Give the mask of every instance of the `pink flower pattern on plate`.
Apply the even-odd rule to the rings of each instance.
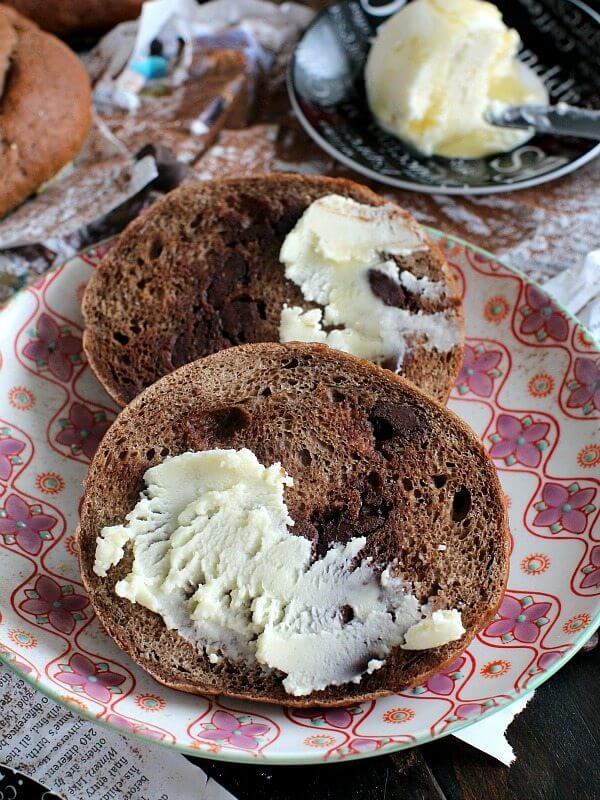
[[[22,463],[19,454],[25,449],[25,443],[12,438],[9,428],[0,429],[0,480],[8,481],[11,475],[13,467],[17,464]]]
[[[529,467],[536,467],[540,465],[542,451],[548,447],[545,438],[549,430],[549,424],[541,422],[533,422],[532,417],[526,417],[521,420],[509,414],[499,414],[497,421],[497,432],[490,437],[493,444],[489,452],[492,458],[504,459],[506,464],[510,466],[517,462]]]
[[[22,498],[15,494],[11,494],[6,499],[4,509],[0,509],[0,533],[4,538],[5,545],[16,543],[19,548],[31,555],[37,555],[41,550],[43,541],[52,538],[51,531],[57,521],[54,517],[41,513],[41,507],[36,504],[29,506]]]
[[[542,493],[542,501],[534,506],[538,512],[533,522],[536,527],[549,527],[553,534],[563,530],[576,534],[580,534],[585,530],[587,523],[587,515],[596,509],[591,503],[596,492],[595,488],[580,489],[577,483],[571,484],[568,489],[558,484],[549,483],[544,486]]]
[[[509,642],[515,640],[524,643],[532,643],[537,639],[542,626],[548,623],[547,613],[551,607],[551,603],[534,603],[531,597],[523,597],[520,601],[506,594],[499,610],[484,632],[488,637],[501,637],[503,642]]]
[[[0,645],[0,654],[5,661],[10,663],[20,671],[26,674],[31,674],[33,671],[32,667],[28,664],[20,659],[13,653],[7,649]]]
[[[469,349],[455,396],[482,402],[460,403],[466,420],[485,433],[487,450],[505,440],[496,426],[500,415],[512,416],[523,427],[526,418],[549,425],[538,467],[533,469],[516,460],[526,442],[509,444],[510,467],[498,456],[495,465],[504,470],[514,524],[510,594],[513,604],[529,593],[533,601],[519,609],[504,605],[494,622],[510,629],[506,638],[482,635],[462,657],[418,688],[401,692],[415,716],[383,699],[364,704],[355,716],[351,708],[298,711],[262,708],[250,703],[224,709],[216,699],[200,704],[190,695],[181,708],[167,708],[145,721],[134,703],[147,678],[115,651],[113,662],[108,648],[85,652],[74,637],[82,628],[87,641],[87,620],[74,620],[79,611],[91,617],[91,606],[76,611],[54,608],[76,558],[71,541],[53,546],[67,521],[76,515],[80,494],[76,491],[89,462],[72,413],[74,403],[84,408],[82,430],[92,432],[103,408],[109,421],[114,415],[87,369],[84,387],[74,383],[82,374],[85,358],[57,366],[71,372],[69,382],[59,382],[48,363],[61,362],[62,345],[57,356],[42,351],[39,365],[22,352],[28,342],[40,342],[45,335],[42,329],[29,338],[23,329],[36,328],[44,311],[64,335],[83,336],[76,323],[81,291],[92,270],[80,257],[32,289],[39,308],[31,318],[33,293],[16,297],[14,308],[18,318],[2,355],[0,378],[9,380],[0,395],[0,444],[7,438],[26,444],[17,454],[0,445],[0,510],[13,492],[29,507],[39,503],[40,512],[56,518],[51,541],[43,541],[37,555],[26,557],[12,533],[0,535],[0,549],[8,566],[0,576],[4,579],[8,613],[21,620],[19,629],[5,615],[4,636],[20,656],[2,655],[33,675],[43,692],[57,691],[84,714],[96,708],[116,731],[143,736],[156,744],[161,738],[189,748],[191,734],[202,753],[218,753],[246,761],[288,759],[324,761],[374,755],[429,738],[480,719],[489,710],[549,676],[591,631],[600,579],[600,542],[592,538],[593,515],[576,495],[570,511],[561,507],[536,508],[536,503],[563,500],[565,488],[570,497],[593,486],[593,471],[600,454],[588,440],[596,390],[587,361],[600,366],[593,344],[564,312],[568,336],[562,343],[551,336],[562,323],[560,309],[552,320],[528,335],[519,333],[522,324],[539,310],[531,306],[522,315],[527,285],[492,261],[482,269],[471,269],[466,249],[454,242],[452,253],[464,291]],[[582,518],[572,510],[587,514],[587,523],[581,535],[569,531],[552,537],[550,527],[535,527],[534,518],[548,510],[575,531]],[[518,569],[522,561],[543,560],[531,537],[545,536],[553,566],[545,571]],[[51,497],[43,480],[57,470],[65,484],[63,491]],[[494,665],[511,661],[514,665],[502,680],[483,681]],[[501,350],[501,358],[489,371],[485,353]],[[542,493],[548,482],[562,487],[562,497]],[[57,632],[70,643],[65,654],[57,653]],[[118,673],[112,685],[96,680],[107,672]],[[549,603],[548,618],[527,619],[526,612],[535,617]],[[514,635],[536,636],[533,643],[522,643]],[[383,709],[394,711],[385,726],[381,722]],[[101,693],[106,705],[88,696],[87,691]],[[89,671],[69,658],[77,652]],[[47,574],[54,588],[36,582]],[[55,437],[67,428],[66,441],[63,445]],[[47,572],[63,562],[66,572]],[[73,594],[84,595],[83,589],[73,582]],[[56,311],[46,307],[47,289]],[[488,280],[492,269],[498,270],[498,279]],[[590,502],[600,507],[598,490]],[[38,597],[25,594],[25,589],[37,590]],[[58,628],[74,625],[69,635]],[[32,424],[41,435],[31,438]],[[8,486],[18,475],[19,487]],[[500,383],[507,386],[497,400]],[[62,456],[65,470],[55,466]],[[65,320],[72,334],[60,328]],[[62,431],[57,418],[66,417]],[[32,648],[33,632],[39,641]],[[498,443],[487,437],[497,433]]]
[[[355,715],[361,713],[360,705],[347,708],[311,709],[298,709],[293,712],[294,716],[301,719],[309,719],[316,725],[326,726],[338,728],[348,728],[352,723]]]
[[[489,398],[493,390],[494,380],[501,374],[497,368],[503,354],[499,351],[485,351],[482,346],[472,347],[465,344],[463,363],[456,382],[459,393],[464,394],[469,391],[481,397]]]
[[[592,548],[590,555],[590,563],[583,568],[582,571],[585,576],[581,583],[580,588],[585,589],[592,588],[596,588],[600,586],[600,545],[597,545]]]
[[[42,313],[38,319],[34,338],[27,343],[23,349],[23,355],[27,358],[36,362],[37,367],[47,367],[53,376],[62,381],[68,381],[71,377],[74,364],[81,360],[82,342],[80,338],[72,335],[69,328],[64,326],[60,327],[48,314]]]
[[[164,738],[164,733],[151,729],[140,723],[137,723],[133,721],[116,714],[110,714],[107,718],[107,722],[116,726],[129,733],[138,735],[158,741],[162,741]]]
[[[537,340],[542,341],[548,337],[561,342],[566,340],[568,335],[568,325],[567,321],[550,297],[531,284],[526,286],[525,295],[528,308],[522,311],[524,318],[521,324],[520,332],[526,334],[535,333]]]
[[[381,744],[375,739],[366,739],[360,736],[350,742],[350,749],[357,753],[367,753],[377,749]]]
[[[74,653],[67,664],[59,664],[63,668],[55,676],[57,680],[71,687],[76,691],[81,691],[100,703],[107,703],[111,698],[113,692],[121,693],[117,688],[126,680],[125,676],[109,670],[108,665],[103,663],[95,664],[86,656],[80,653]]]
[[[458,706],[455,710],[455,716],[460,719],[468,719],[472,717],[480,715],[485,709],[480,703],[466,703]]]
[[[540,670],[547,670],[555,664],[562,657],[563,653],[556,651],[543,653],[538,659],[537,663]]]
[[[69,634],[73,631],[76,621],[86,618],[79,612],[90,604],[86,596],[74,593],[72,586],[68,584],[61,586],[49,576],[39,576],[33,590],[26,590],[27,599],[20,604],[20,608],[27,613],[36,615],[38,623],[42,624],[49,623],[51,627],[65,634]]]
[[[454,709],[453,713],[448,716],[447,722],[451,723],[456,721],[469,719],[480,715],[496,705],[495,700],[488,700],[483,703],[476,702],[464,703],[459,705]]]
[[[95,413],[76,401],[71,407],[68,419],[59,419],[62,429],[55,438],[59,443],[70,447],[74,454],[81,452],[91,460],[101,440],[111,423],[106,418],[103,411]]]
[[[465,676],[461,671],[466,661],[465,657],[460,657],[452,662],[447,668],[431,677],[426,683],[424,687],[417,687],[414,693],[420,693],[417,689],[427,690],[434,693],[446,696],[451,694],[454,688],[455,681]]]
[[[203,724],[200,735],[202,739],[221,741],[242,749],[251,750],[259,747],[259,742],[256,737],[264,735],[269,731],[269,726],[261,723],[243,722],[231,713],[223,711],[218,711],[213,714],[210,724]]]
[[[578,408],[583,407],[583,411],[586,415],[590,413],[595,409],[600,411],[600,360],[596,361],[590,358],[579,358],[575,359],[574,374],[575,380],[567,384],[572,391],[567,401],[567,407],[572,408]]]

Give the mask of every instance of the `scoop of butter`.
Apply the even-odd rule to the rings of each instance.
[[[541,80],[515,57],[520,43],[517,32],[505,26],[497,6],[481,0],[414,0],[381,25],[368,57],[365,76],[368,101],[372,111],[382,126],[426,155],[436,154],[447,157],[474,158],[510,150],[531,138],[532,131],[497,127],[486,123],[484,116],[489,109],[496,111],[511,105],[548,103],[548,94]]]

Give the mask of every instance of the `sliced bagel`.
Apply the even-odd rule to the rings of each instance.
[[[84,346],[90,365],[110,395],[122,406],[163,375],[191,361],[233,345],[255,342],[280,342],[280,323],[284,305],[309,310],[317,305],[305,299],[299,285],[286,278],[279,254],[284,240],[313,201],[335,193],[369,206],[384,207],[423,245],[414,252],[390,256],[400,271],[432,283],[437,291],[432,294],[413,292],[384,276],[369,288],[377,305],[373,319],[394,307],[416,316],[429,314],[454,328],[455,338],[443,351],[429,345],[427,335],[416,334],[404,358],[400,372],[433,397],[445,403],[462,360],[462,309],[445,257],[411,216],[364,187],[344,179],[277,174],[185,184],[169,194],[126,229],[89,281],[83,303],[85,322]]]
[[[480,441],[459,418],[401,378],[366,361],[320,345],[263,343],[230,348],[185,366],[156,382],[121,412],[99,446],[86,481],[78,537],[82,577],[95,611],[109,635],[144,669],[169,687],[200,694],[222,694],[287,705],[342,705],[417,685],[455,658],[496,613],[507,580],[509,537],[503,496],[495,470]],[[359,680],[292,695],[285,685],[286,673],[249,658],[214,657],[200,644],[168,627],[160,614],[117,594],[115,586],[133,571],[136,538],[124,544],[124,554],[98,572],[97,539],[107,526],[120,525],[138,502],[147,470],[174,456],[218,449],[238,451],[250,449],[264,468],[279,463],[293,480],[282,495],[293,523],[288,533],[310,540],[311,568],[335,549],[366,537],[349,570],[368,567],[379,581],[387,569],[427,610],[458,610],[465,634],[443,645],[420,650],[393,646],[384,658],[360,666]],[[357,623],[352,599],[332,612],[343,626]],[[320,651],[309,640],[304,655]],[[197,588],[189,584],[186,599]],[[202,623],[196,632],[202,640]],[[322,601],[315,593],[314,606]]]

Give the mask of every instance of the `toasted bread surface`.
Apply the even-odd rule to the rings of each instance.
[[[310,309],[315,305],[306,301],[299,287],[286,278],[278,256],[284,239],[313,200],[335,193],[375,207],[387,202],[367,188],[343,179],[275,174],[266,176],[226,179],[185,184],[168,195],[126,229],[89,281],[83,304],[85,322],[84,347],[92,368],[110,395],[122,406],[163,375],[184,364],[227,347],[245,343],[279,341],[280,314],[284,304]],[[445,291],[437,299],[427,300],[405,292],[400,300],[389,297],[382,302],[426,313],[443,311],[454,318],[462,330],[462,309],[449,268],[439,248],[427,239],[426,249],[395,258],[400,268],[442,283]],[[460,367],[463,347],[459,344],[446,353],[415,344],[404,360],[402,374],[436,399],[445,402]],[[402,213],[409,227],[418,225],[407,212]]]
[[[185,366],[156,382],[121,412],[101,443],[87,476],[78,537],[82,576],[94,608],[106,630],[137,663],[167,686],[199,694],[222,694],[294,706],[342,705],[417,685],[455,658],[495,614],[505,588],[510,542],[503,494],[493,466],[476,435],[460,419],[405,380],[370,363],[320,345],[263,343],[230,348]],[[252,664],[224,661],[214,666],[197,647],[166,626],[160,616],[115,594],[114,585],[131,570],[132,552],[129,544],[121,561],[102,579],[93,572],[97,536],[103,527],[123,521],[144,488],[143,472],[168,456],[201,449],[249,447],[265,466],[279,461],[295,482],[285,489],[285,502],[295,523],[290,532],[310,538],[316,560],[334,544],[361,535],[368,539],[360,557],[371,556],[378,570],[393,562],[420,602],[432,601],[434,607],[460,609],[466,633],[461,639],[441,647],[417,652],[394,648],[381,668],[356,683],[330,687],[303,697],[288,696],[281,683],[284,676]]]

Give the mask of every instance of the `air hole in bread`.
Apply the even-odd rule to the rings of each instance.
[[[469,491],[466,487],[463,486],[454,494],[452,506],[452,520],[455,522],[462,522],[467,516],[471,507],[471,495]]]
[[[229,438],[245,428],[250,424],[251,418],[250,414],[243,408],[239,406],[232,406],[213,410],[207,416],[219,435],[225,438]]]
[[[162,240],[158,238],[156,238],[151,242],[148,255],[150,260],[153,261],[159,258],[164,248]]]
[[[444,487],[448,479],[448,475],[434,475],[433,480],[434,486],[439,489]]]
[[[298,367],[299,363],[298,359],[296,358],[291,358],[284,361],[282,362],[281,366],[285,369],[294,369]]]
[[[310,466],[312,462],[312,457],[310,452],[305,448],[300,449],[298,454],[300,462],[305,466]]]
[[[163,447],[160,452],[160,454],[162,458],[166,458],[170,453],[170,451],[168,447]]]
[[[334,388],[328,389],[327,395],[330,401],[334,403],[339,403],[343,402],[346,398],[345,394]]]
[[[149,281],[150,280],[146,278],[141,278],[141,279],[137,281],[137,288],[141,290],[145,289]]]
[[[156,452],[154,448],[150,448],[146,453],[146,459],[149,461],[153,459],[156,453]]]
[[[269,398],[272,394],[272,390],[268,386],[261,390],[260,395],[261,396],[265,398]]]
[[[113,338],[118,342],[123,345],[126,345],[129,341],[129,337],[126,335],[118,331],[114,331],[116,332],[113,332]]]
[[[409,492],[413,490],[413,484],[410,478],[406,477],[402,477],[402,484],[405,490]]]
[[[367,482],[369,486],[378,491],[382,489],[383,485],[383,481],[381,475],[375,471],[371,471],[367,476]]]

